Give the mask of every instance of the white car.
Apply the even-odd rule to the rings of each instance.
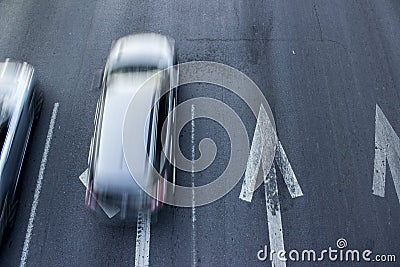
[[[148,196],[138,185],[132,177],[125,160],[123,150],[123,130],[124,116],[132,98],[143,83],[151,76],[176,64],[175,43],[173,39],[159,34],[146,33],[126,36],[116,41],[111,48],[104,71],[101,89],[101,95],[97,105],[95,120],[95,128],[88,159],[88,183],[86,195],[86,205],[93,210],[99,210],[98,203],[105,203],[120,210],[119,214],[115,216],[121,219],[136,218],[138,211],[142,210],[150,211],[154,214],[160,210],[162,203]],[[161,175],[171,182],[175,180],[175,168],[166,158],[161,146],[162,138],[170,138],[169,147],[165,148],[165,152],[173,156],[175,127],[172,122],[167,125],[169,136],[162,137],[161,132],[162,126],[169,113],[173,111],[177,102],[177,89],[170,90],[177,78],[177,71],[170,70],[159,75],[152,85],[152,89],[145,92],[152,95],[151,99],[157,99],[161,92],[169,91],[161,101],[153,103],[140,103],[144,105],[155,105],[151,113],[149,122],[146,129],[136,129],[140,131],[146,130],[147,152],[154,166]],[[154,191],[158,196],[166,194],[164,181],[155,180],[148,181]],[[146,164],[146,155],[138,154],[134,156],[140,164]]]

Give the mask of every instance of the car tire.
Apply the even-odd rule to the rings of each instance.
[[[37,94],[36,96],[35,113],[35,121],[37,121],[39,119],[41,112],[44,100],[44,98],[43,91],[39,90],[37,90],[36,93]]]
[[[151,224],[153,225],[157,224],[158,220],[158,215],[159,211],[156,211],[152,213],[151,216]]]
[[[19,200],[18,199],[14,199],[10,205],[9,212],[8,220],[7,225],[7,229],[10,230],[12,229],[14,225],[16,220],[16,216],[17,210],[19,204]]]

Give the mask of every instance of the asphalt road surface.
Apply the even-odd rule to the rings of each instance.
[[[373,254],[396,255],[397,263],[331,261],[327,258],[322,262],[287,262],[286,266],[400,266],[400,203],[394,184],[400,177],[393,177],[387,164],[386,193],[384,198],[372,194],[375,147],[375,120],[376,104],[380,107],[395,131],[400,135],[400,2],[396,0],[381,1],[358,0],[291,1],[287,0],[227,1],[152,1],[110,0],[88,1],[0,0],[0,57],[27,61],[36,67],[40,89],[44,91],[45,99],[42,115],[32,137],[23,171],[21,198],[15,226],[0,249],[0,266],[20,266],[35,190],[54,105],[59,103],[29,244],[25,266],[135,266],[137,226],[113,227],[101,225],[84,207],[85,189],[78,177],[86,168],[96,102],[100,92],[96,88],[96,74],[103,67],[112,41],[127,34],[143,32],[156,32],[172,36],[177,42],[181,62],[200,60],[216,61],[237,68],[256,82],[269,102],[275,118],[278,135],[305,196],[292,199],[279,171],[277,175],[284,244],[287,251],[337,249],[337,239],[345,238],[349,249],[372,250]],[[272,266],[269,260],[262,262],[257,257],[257,252],[270,242],[264,186],[256,190],[251,204],[240,199],[241,181],[228,195],[213,203],[196,209],[167,207],[160,215],[158,223],[150,228],[149,262],[151,266]],[[189,158],[194,141],[194,157],[199,157],[198,142],[205,137],[213,138],[219,148],[216,159],[207,171],[192,175],[180,172],[178,178],[183,185],[193,179],[196,184],[203,184],[223,171],[229,159],[230,147],[228,136],[216,122],[200,119],[182,130],[180,143],[184,154]],[[179,94],[180,101],[194,97],[207,96],[224,101],[242,117],[251,140],[257,120],[239,99],[222,88],[201,84],[182,87]]]

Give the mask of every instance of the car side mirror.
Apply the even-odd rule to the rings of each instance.
[[[94,90],[99,90],[101,88],[103,75],[103,69],[100,69],[95,71],[92,81],[91,88],[92,92]]]

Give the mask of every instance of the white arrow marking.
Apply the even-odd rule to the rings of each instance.
[[[385,195],[386,160],[388,162],[398,198],[400,204],[400,140],[398,136],[382,111],[378,105],[376,105],[376,113],[375,143],[375,158],[374,163],[373,186],[373,194],[382,197],[386,196]]]
[[[120,210],[119,208],[108,204],[100,201],[96,201],[109,218],[111,218],[118,214]],[[87,174],[88,170],[86,169],[79,177],[79,178],[83,185],[87,188],[88,181],[87,180]]]
[[[276,132],[275,131],[271,124],[265,109],[261,106],[257,121],[256,127],[252,143],[249,157],[239,198],[247,202],[251,202],[255,189],[256,181],[262,159],[265,161],[272,156],[271,153],[275,154],[274,159],[281,172],[287,187],[290,193],[292,198],[303,196],[303,193],[290,163],[280,141],[277,140]],[[276,143],[275,151],[269,151],[265,148],[271,147],[273,143]],[[270,170],[266,170],[263,175],[266,177]]]
[[[280,206],[277,183],[276,174],[275,164],[273,163],[269,171],[268,175],[264,179],[265,191],[266,205],[269,236],[271,252],[272,251],[276,252],[272,256],[272,266],[281,267],[286,267],[286,262],[282,261],[277,258],[277,253],[280,251],[284,251],[284,247],[283,230],[281,217]],[[264,171],[268,171],[266,168]]]
[[[275,161],[272,165],[269,171],[267,166],[265,157],[267,156],[263,152],[262,163],[264,180],[267,216],[270,244],[271,250],[276,251],[272,256],[272,266],[281,267],[285,267],[287,262],[278,259],[278,255],[279,251],[284,251],[284,246],[283,229],[281,217],[279,194],[278,193],[277,181],[275,163],[277,164],[281,172],[287,187],[290,193],[292,198],[303,196],[303,193],[290,164],[287,158],[287,156],[279,140],[276,148]]]
[[[150,236],[150,224],[151,214],[148,212],[139,212],[138,214],[137,227],[136,248],[135,253],[135,267],[138,267],[149,266],[149,258]]]
[[[256,181],[261,163],[264,180],[265,194],[269,237],[271,250],[276,251],[272,256],[272,266],[282,267],[286,267],[286,262],[282,261],[277,258],[277,253],[284,250],[283,228],[282,223],[278,190],[275,163],[279,168],[292,198],[303,196],[303,193],[290,163],[280,141],[278,139],[275,131],[271,124],[265,109],[261,106],[257,121],[256,127],[251,148],[241,192],[239,198],[247,202],[251,202],[255,189]],[[267,160],[274,156],[273,162],[271,167]],[[268,151],[268,147],[270,147],[276,142],[275,149]]]
[[[292,198],[303,196],[303,193],[291,165],[283,148],[280,141],[278,141],[275,157],[275,161],[278,166],[283,177],[287,187],[290,193]]]
[[[275,157],[270,153],[275,153],[275,151],[269,151],[266,148],[273,146],[277,141],[277,137],[274,129],[263,106],[261,106],[259,112],[256,126],[249,156],[246,169],[245,174],[239,198],[247,202],[251,202],[255,188],[257,178],[260,166],[262,156],[265,154],[266,159]],[[269,174],[267,172],[265,175]]]

